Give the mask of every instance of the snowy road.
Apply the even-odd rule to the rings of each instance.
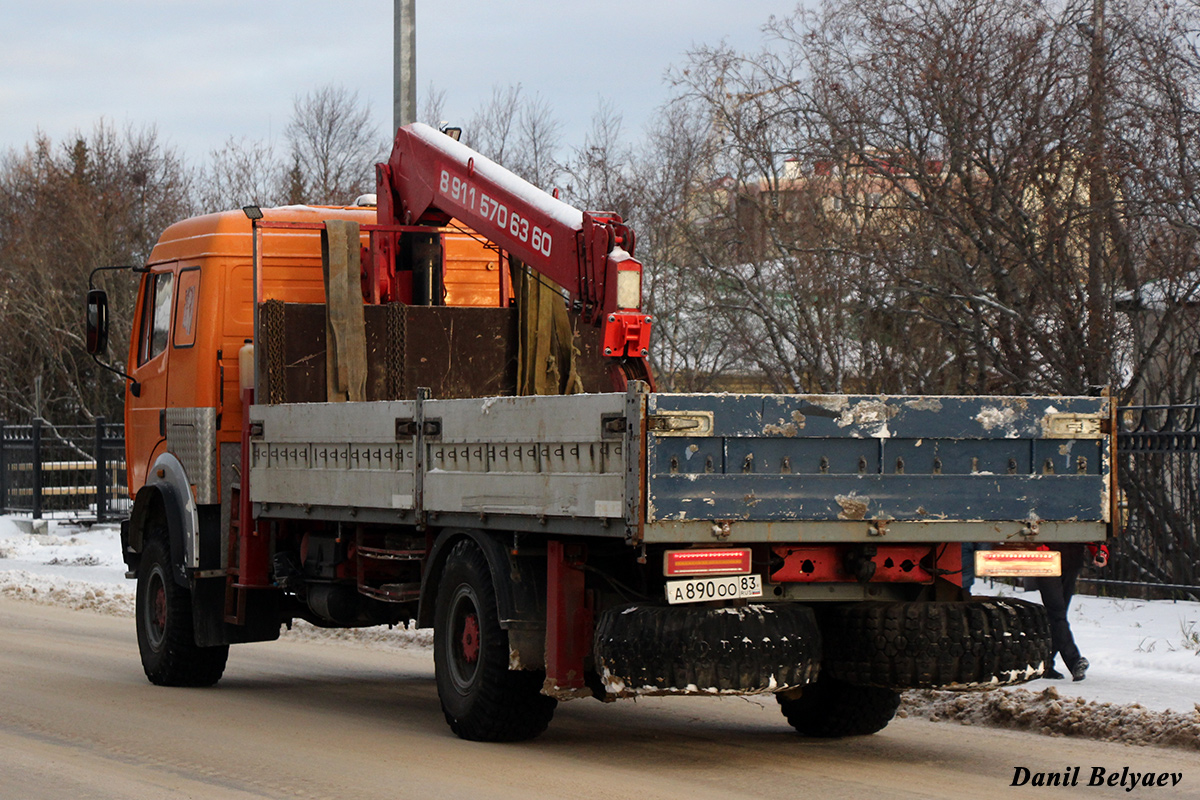
[[[454,739],[440,717],[428,649],[377,650],[346,642],[290,641],[234,647],[225,677],[215,690],[164,689],[147,684],[141,673],[131,620],[122,617],[0,598],[0,798],[330,798],[334,797],[543,798],[706,798],[806,796],[892,798],[1026,797],[1047,794],[1031,786],[1011,787],[1019,766],[1036,775],[1080,766],[1080,789],[1088,797],[1200,797],[1200,769],[1194,752],[1166,748],[1134,747],[900,718],[877,736],[830,742],[801,739],[787,727],[773,702],[679,698],[602,705],[589,700],[563,704],[545,736],[521,745],[476,745]],[[1094,769],[1179,774],[1179,784],[1126,791],[1119,786],[1085,787]]]

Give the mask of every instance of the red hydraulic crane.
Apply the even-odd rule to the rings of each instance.
[[[379,226],[445,225],[453,217],[566,290],[585,321],[602,326],[604,355],[620,360],[622,373],[628,378],[649,379],[649,371],[645,363],[650,338],[650,317],[641,312],[642,265],[634,256],[635,236],[618,215],[582,212],[552,196],[447,135],[427,125],[416,123],[399,128],[389,160],[377,165]],[[385,275],[387,254],[372,253],[375,275]]]

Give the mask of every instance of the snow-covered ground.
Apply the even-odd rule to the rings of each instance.
[[[46,523],[45,533],[28,533],[29,523],[0,516],[0,595],[108,613],[133,615],[134,582],[124,580],[125,566],[121,557],[119,530],[114,526],[96,526],[90,529],[53,521]]]
[[[1070,618],[1076,641],[1092,666],[1083,682],[1041,680],[1019,687],[984,693],[911,692],[906,695],[903,715],[1021,727],[1056,734],[1076,734],[1127,741],[1166,743],[1200,749],[1200,602],[1120,600],[1077,595],[1071,605]],[[0,595],[70,607],[133,616],[134,581],[125,579],[117,527],[107,525],[85,528],[51,520],[44,533],[27,533],[17,520],[0,516]],[[374,646],[397,647],[429,645],[430,632],[377,629],[326,632],[299,623],[289,636],[353,640]],[[976,583],[975,594],[1015,594],[1012,588],[1001,584]],[[1017,592],[1016,596],[1038,601],[1038,594]]]
[[[114,525],[83,526],[55,520],[48,520],[37,534],[28,532],[30,521],[0,516],[0,596],[117,615],[134,616],[135,581],[125,578],[126,567],[121,557],[119,528]],[[288,638],[355,641],[373,646],[400,648],[431,645],[433,631],[378,628],[360,629],[321,629],[298,620],[283,636]]]
[[[1062,695],[1100,702],[1135,703],[1157,710],[1193,711],[1195,704],[1200,703],[1200,603],[1188,602],[1127,600],[1078,595],[1071,602],[1069,617],[1073,634],[1082,654],[1091,662],[1085,681],[1073,682],[1060,659],[1056,668],[1067,677],[1063,680],[1040,679],[1026,686],[1032,690],[1054,685]],[[977,595],[1004,594],[1040,603],[1038,592],[1022,592],[1004,584],[977,582],[973,590]]]

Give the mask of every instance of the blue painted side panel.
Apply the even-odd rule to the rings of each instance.
[[[1093,423],[1108,416],[1107,398],[1011,397],[930,397],[652,394],[648,403],[649,418],[712,417],[695,436],[685,428],[647,434],[647,521],[718,520],[833,520],[1089,521],[1107,518],[1111,437],[1093,430],[1072,439],[1050,422],[1073,414]]]

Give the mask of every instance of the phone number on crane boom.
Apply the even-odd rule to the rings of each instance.
[[[506,232],[545,257],[551,256],[553,242],[551,233],[542,229],[515,210],[510,209],[502,202],[477,189],[469,182],[452,175],[446,170],[441,170],[439,189],[442,194],[484,218],[500,230]]]

